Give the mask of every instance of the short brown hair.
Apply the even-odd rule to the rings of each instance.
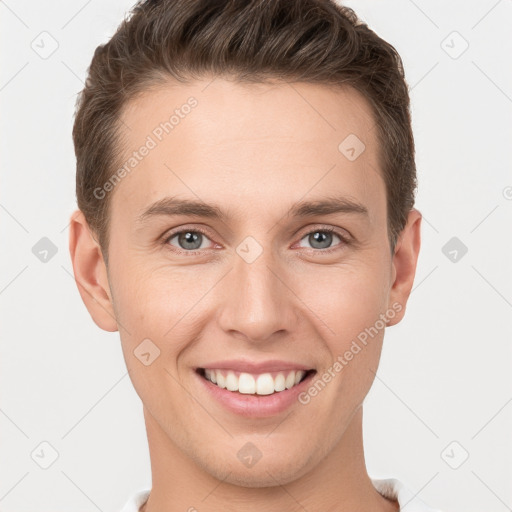
[[[212,76],[229,76],[240,81],[264,82],[273,79],[352,87],[365,96],[374,112],[379,144],[379,162],[386,187],[388,235],[392,252],[414,204],[414,195],[417,184],[408,90],[400,57],[394,47],[382,39],[360,21],[353,10],[329,0],[145,0],[137,3],[108,42],[97,47],[89,67],[85,87],[78,96],[73,131],[73,138],[77,162],[76,181],[77,203],[98,240],[106,261],[108,253],[109,206],[112,194],[100,199],[95,192],[109,180],[119,163],[122,150],[122,127],[120,118],[123,107],[137,95],[172,78],[182,82]]]

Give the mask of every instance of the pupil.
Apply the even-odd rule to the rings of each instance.
[[[330,244],[332,241],[332,233],[318,231],[311,235],[310,236],[310,242],[313,248],[328,248]],[[320,247],[314,247],[316,246],[312,243],[312,239],[315,243],[320,243]]]
[[[199,233],[191,232],[185,232],[180,235],[179,240],[183,248],[188,249],[197,249],[201,246],[201,242],[200,237],[203,236]]]

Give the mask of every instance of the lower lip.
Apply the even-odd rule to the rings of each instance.
[[[306,377],[303,381],[289,389],[288,389],[268,395],[260,395],[244,394],[230,391],[224,388],[221,388],[196,372],[194,372],[203,384],[209,394],[224,406],[224,407],[238,415],[250,418],[260,418],[269,417],[281,413],[290,407],[294,402],[298,402],[298,395],[307,389],[315,373],[314,371]]]

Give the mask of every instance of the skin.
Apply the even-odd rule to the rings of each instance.
[[[119,330],[124,357],[134,387],[142,401],[150,451],[153,487],[143,512],[198,510],[205,512],[223,510],[242,512],[323,511],[397,511],[398,504],[379,495],[366,472],[362,435],[362,404],[376,376],[385,328],[381,330],[306,406],[296,402],[286,412],[267,418],[242,418],[209,398],[193,369],[218,359],[245,358],[261,361],[273,358],[307,364],[321,375],[349,348],[353,340],[395,304],[402,308],[386,325],[391,326],[402,320],[414,278],[420,244],[421,213],[413,208],[392,255],[387,232],[385,184],[379,172],[376,132],[369,104],[358,92],[305,83],[242,84],[218,78],[184,84],[169,84],[133,100],[123,114],[127,154],[139,147],[156,126],[193,95],[199,103],[112,191],[108,271],[99,246],[80,210],[71,215],[70,249],[76,281],[83,301],[96,324],[107,332]],[[157,216],[140,225],[136,218],[155,201],[171,195],[218,205],[229,215],[225,221],[191,216]],[[303,218],[286,217],[289,207],[300,201],[319,199],[336,194],[365,205],[369,214],[340,213]],[[202,227],[206,232],[198,253],[190,255],[177,236],[166,242],[161,236],[180,226],[184,231]],[[351,132],[366,144],[365,152],[351,162],[337,148]],[[160,355],[147,367],[133,353],[141,341],[148,338],[160,349]],[[247,235],[255,238],[263,251],[251,264],[235,251]],[[250,469],[240,462],[236,453],[251,441],[263,455]],[[307,234],[333,227],[351,242],[346,244],[335,234],[326,249]]]

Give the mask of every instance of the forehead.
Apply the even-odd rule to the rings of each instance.
[[[128,104],[121,116],[124,141],[124,154],[117,168],[124,167],[123,179],[114,187],[113,208],[127,216],[137,217],[147,205],[168,195],[180,195],[215,203],[228,202],[226,209],[247,208],[248,201],[263,212],[271,205],[283,204],[283,208],[309,195],[316,198],[324,194],[339,193],[377,205],[385,192],[378,168],[376,131],[374,119],[369,105],[362,95],[353,90],[306,83],[241,83],[217,78],[184,84],[172,82],[148,91]]]
[[[329,143],[352,133],[356,134],[360,139],[370,143],[375,122],[368,102],[358,91],[348,87],[339,87],[308,83],[275,81],[267,83],[247,83],[215,77],[209,80],[196,81],[186,84],[176,82],[172,80],[151,87],[126,104],[121,116],[122,124],[128,129],[127,140],[136,145],[141,135],[152,133],[157,140],[170,134],[175,136],[184,129],[178,129],[188,117],[192,120],[187,122],[189,131],[196,129],[199,137],[199,129],[208,130],[210,137],[214,136],[216,141],[235,141],[246,134],[255,138],[278,136],[304,142],[310,140],[316,143],[322,137]],[[205,139],[202,144],[213,144],[215,140]],[[164,126],[169,120],[171,125],[166,131]]]

